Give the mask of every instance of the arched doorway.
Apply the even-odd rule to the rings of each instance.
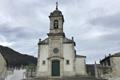
[[[60,61],[58,60],[52,60],[51,73],[52,76],[60,76]]]

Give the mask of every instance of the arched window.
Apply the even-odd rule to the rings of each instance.
[[[58,29],[58,20],[54,20],[54,29]]]

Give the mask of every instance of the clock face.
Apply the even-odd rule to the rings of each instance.
[[[59,51],[59,49],[58,48],[54,48],[53,51],[54,53],[58,53]]]

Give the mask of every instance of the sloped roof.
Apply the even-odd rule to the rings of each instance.
[[[61,11],[57,9],[58,10],[53,10],[55,11],[51,12],[50,16],[55,16],[53,17],[59,16],[63,16]]]
[[[120,52],[118,52],[116,53],[110,56],[115,57],[120,57]]]
[[[48,44],[49,38],[44,39],[43,41],[39,41],[38,45],[43,44]]]
[[[64,18],[62,12],[59,10],[58,9],[56,6],[56,10],[55,10],[52,12],[51,12],[49,17],[62,17],[64,23]]]
[[[74,43],[74,41],[70,39],[66,38],[65,37],[63,42],[66,43]]]
[[[80,55],[76,55],[76,57],[81,57],[86,58],[86,56]]]
[[[105,61],[106,60],[110,59],[112,57],[120,57],[120,52],[116,52],[118,53],[114,53],[113,55],[109,54],[110,55],[106,57],[100,61],[100,63]]]

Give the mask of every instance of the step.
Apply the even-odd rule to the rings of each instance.
[[[65,77],[63,78],[36,78],[32,79],[34,78],[28,79],[23,79],[26,80],[108,80],[106,79],[98,79],[94,77]]]

